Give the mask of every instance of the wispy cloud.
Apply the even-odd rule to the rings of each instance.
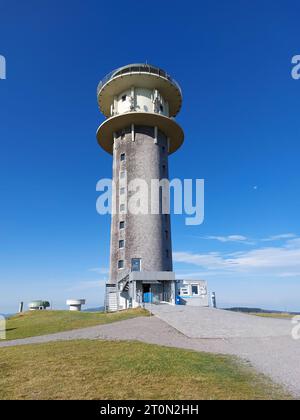
[[[98,273],[96,274],[107,274],[109,273],[109,269],[106,267],[96,267],[95,268],[91,268],[87,271]]]
[[[297,235],[293,233],[287,233],[285,234],[274,235],[263,239],[261,240],[265,242],[271,241],[269,242],[273,241],[284,240],[295,238],[297,237]]]
[[[300,271],[300,238],[295,238],[285,241],[282,246],[257,248],[251,250],[232,253],[213,252],[201,254],[197,254],[188,252],[174,252],[174,262],[188,264],[199,267],[208,274],[212,272],[219,274],[217,275],[233,273],[246,274],[257,274],[285,277],[297,276]]]
[[[203,239],[214,240],[224,243],[231,242],[235,242],[249,244],[253,244],[255,243],[245,236],[241,235],[237,235],[219,236],[214,236],[212,235],[210,236],[203,237]]]

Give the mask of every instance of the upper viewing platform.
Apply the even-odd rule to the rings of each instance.
[[[102,79],[97,88],[97,96],[100,109],[103,114],[108,118],[116,114],[114,107],[114,101],[118,98],[125,92],[133,88],[144,89],[151,91],[157,90],[167,105],[167,112],[169,117],[175,117],[180,110],[182,103],[182,93],[179,84],[163,70],[152,65],[144,64],[132,64],[117,69],[111,72]],[[142,113],[146,111],[141,109]]]

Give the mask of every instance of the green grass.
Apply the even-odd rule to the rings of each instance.
[[[115,313],[87,312],[55,311],[36,311],[28,312],[11,317],[6,324],[6,339],[9,340],[29,337],[60,332],[92,326],[110,323],[140,316],[145,316],[149,313],[142,309],[132,309]]]
[[[149,399],[185,399],[249,400],[292,399],[283,390],[269,382],[264,376],[259,375],[248,366],[228,356],[215,355],[134,342],[98,341],[79,340],[81,341],[55,342],[46,344],[30,345],[0,349],[0,399],[122,399],[126,400]]]

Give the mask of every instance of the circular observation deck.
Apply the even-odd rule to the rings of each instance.
[[[105,76],[98,85],[97,92],[98,103],[101,111],[108,119],[111,115],[111,106],[114,100],[114,97],[127,90],[133,86],[137,88],[153,89],[157,89],[168,103],[169,107],[169,117],[175,117],[180,110],[182,103],[182,93],[179,84],[163,70],[152,65],[144,64],[132,64],[117,69]]]
[[[170,139],[169,150],[169,154],[174,153],[182,144],[184,140],[184,134],[182,128],[177,124],[175,120],[162,115],[153,113],[129,112],[112,117],[104,121],[97,130],[97,139],[100,146],[108,153],[113,154],[113,133],[131,125],[131,124],[140,125],[156,126]]]

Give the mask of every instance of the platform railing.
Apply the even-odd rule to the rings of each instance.
[[[168,80],[176,86],[182,95],[181,89],[177,81],[174,79],[167,73],[164,70],[154,66],[146,64],[134,64],[129,66],[125,66],[115,70],[109,73],[102,79],[98,85],[97,90],[98,95],[104,85],[110,80],[116,77],[127,74],[138,73],[148,73],[157,75],[162,77]]]

